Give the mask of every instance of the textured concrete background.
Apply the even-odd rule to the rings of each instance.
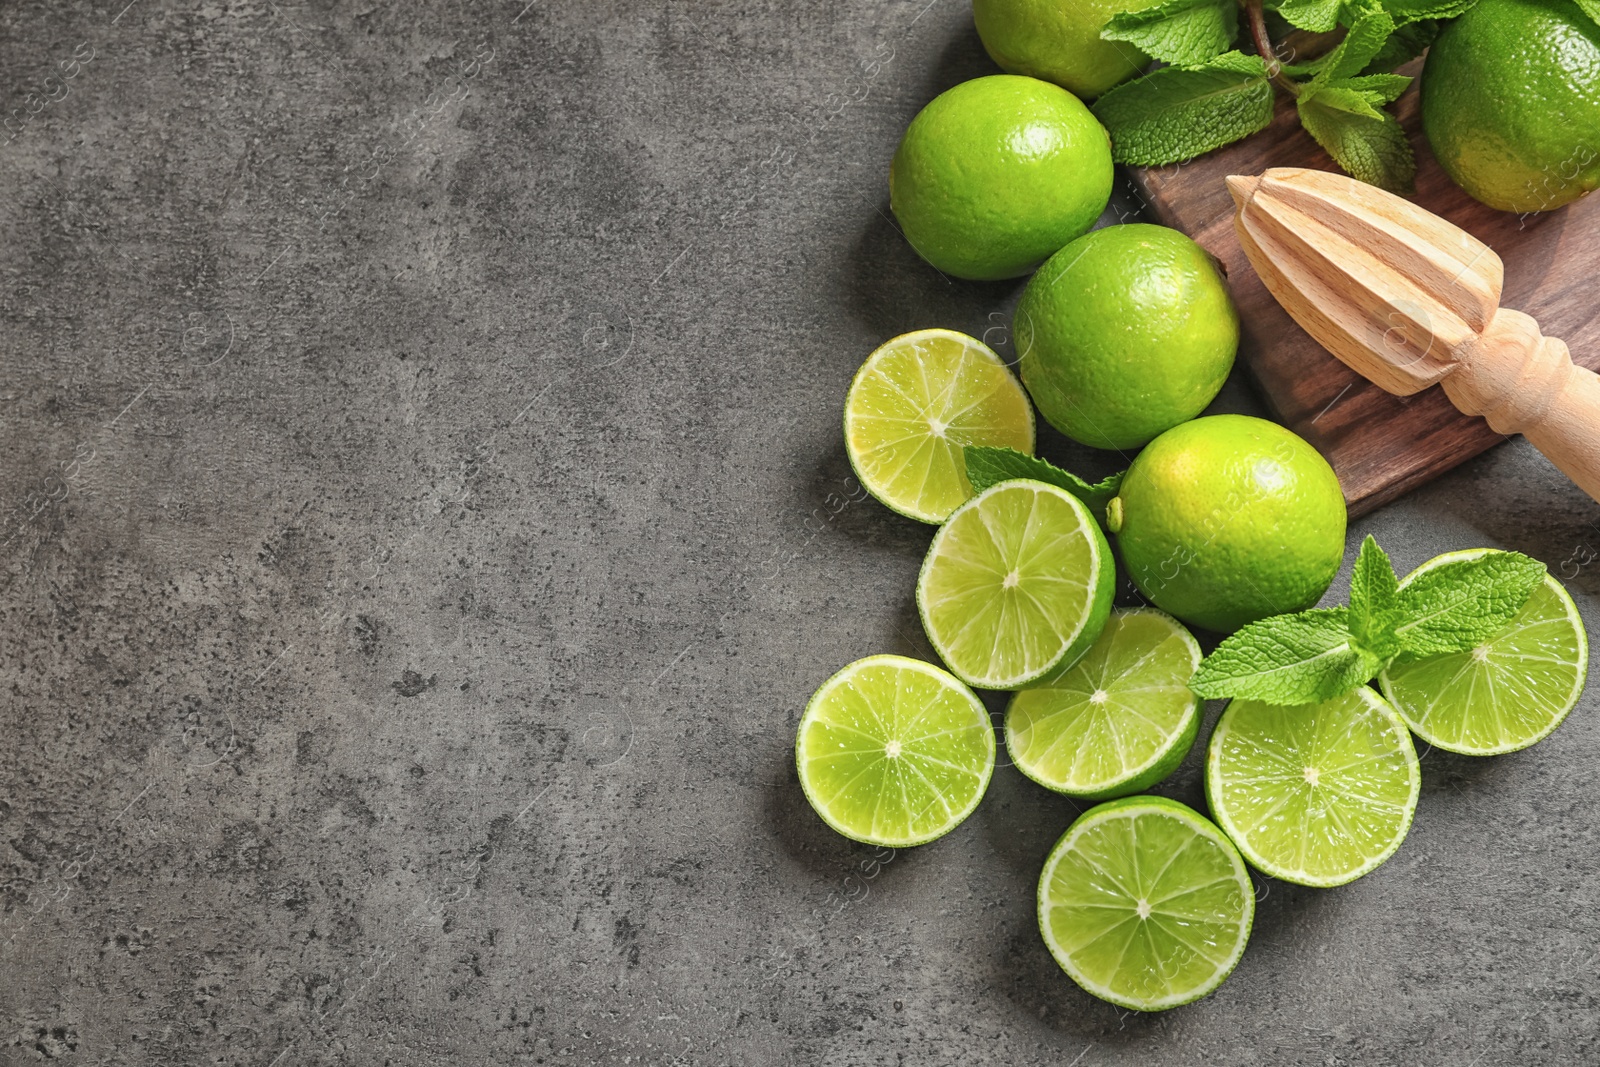
[[[895,856],[846,843],[805,807],[790,764],[793,729],[810,690],[843,663],[876,650],[924,654],[911,589],[929,531],[860,498],[841,451],[839,408],[850,373],[876,343],[904,329],[945,324],[1001,341],[1017,285],[953,285],[914,259],[886,218],[885,168],[903,125],[938,89],[988,71],[963,0],[309,2],[10,1],[0,6],[6,144],[0,150],[0,542],[0,1061],[99,1064],[1527,1064],[1597,1061],[1597,694],[1546,744],[1499,760],[1426,755],[1423,804],[1402,852],[1359,884],[1325,893],[1265,882],[1251,951],[1209,1001],[1151,1018],[1122,1013],[1079,992],[1046,955],[1032,921],[1036,870],[1077,809],[1002,768],[977,815],[942,842]],[[1600,621],[1600,511],[1519,443],[1364,521],[1408,568],[1444,549],[1492,543],[1530,552],[1563,572],[1588,617]],[[1090,474],[1111,463],[1050,440],[1049,454]],[[1194,761],[1160,791],[1200,804]],[[1252,409],[1238,385],[1219,406]]]

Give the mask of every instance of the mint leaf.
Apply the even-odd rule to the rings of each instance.
[[[1355,643],[1372,654],[1385,665],[1400,651],[1401,645],[1396,629],[1402,618],[1396,606],[1398,581],[1389,558],[1369,534],[1363,541],[1353,570],[1347,619],[1348,629]]]
[[[1396,17],[1399,26],[1367,66],[1364,73],[1373,73],[1390,71],[1423,54],[1439,34],[1439,23],[1431,20],[1403,23]]]
[[[1265,64],[1259,56],[1245,54],[1236,50],[1219,55],[1202,66],[1193,69],[1265,76]]]
[[[1285,63],[1280,65],[1280,73],[1297,80],[1308,79],[1314,75],[1320,67],[1320,59],[1303,64]]]
[[[1398,592],[1395,606],[1405,619],[1397,628],[1397,634],[1407,654],[1421,656],[1468,651],[1494,636],[1514,619],[1546,576],[1546,565],[1519,553],[1490,551],[1481,556],[1443,564],[1411,579]]]
[[[994,485],[1006,480],[1022,478],[1044,482],[1071,493],[1087,505],[1100,523],[1105,526],[1105,507],[1117,494],[1125,472],[1120,472],[1093,484],[1040,458],[1027,455],[1006,447],[966,446],[963,451],[968,479],[975,493],[980,493]]]
[[[1304,93],[1297,101],[1297,109],[1303,126],[1344,170],[1358,179],[1391,191],[1402,192],[1409,190],[1415,175],[1416,164],[1409,141],[1396,118],[1381,111],[1378,118],[1344,109],[1349,99],[1336,89]]]
[[[1369,534],[1362,543],[1353,569],[1350,594],[1350,612],[1354,615],[1370,616],[1393,608],[1398,587],[1398,581],[1387,553],[1378,545],[1374,537]]]
[[[1597,23],[1600,23],[1600,0],[1576,0],[1577,3],[1581,10]]]
[[[1318,33],[1331,32],[1337,25],[1340,12],[1343,6],[1343,0],[1286,0],[1277,7],[1278,14],[1292,25],[1300,29]]]
[[[1244,698],[1282,705],[1308,704],[1332,699],[1366,682],[1380,670],[1383,662],[1371,653],[1352,644],[1345,609],[1316,609],[1273,617],[1250,624],[1225,640],[1204,660],[1188,687],[1202,698]]]
[[[1116,14],[1101,31],[1101,38],[1131,43],[1158,60],[1178,66],[1202,65],[1230,47],[1238,33],[1238,0],[1165,0],[1156,7]]]
[[[1313,101],[1324,109],[1335,110],[1348,114],[1380,121],[1386,116],[1374,104],[1372,98],[1362,92],[1337,85],[1325,85],[1318,87],[1313,85],[1302,94],[1299,104],[1304,105]]]
[[[1398,27],[1426,20],[1439,20],[1456,18],[1475,6],[1478,0],[1380,0]],[[1581,5],[1586,2],[1593,4],[1596,0],[1577,0]]]
[[[1358,75],[1381,50],[1396,27],[1394,19],[1381,7],[1369,2],[1365,7],[1351,9],[1345,13],[1350,17],[1349,29],[1342,41],[1326,58],[1311,85],[1315,86]]]
[[[1124,164],[1151,166],[1182,162],[1257,132],[1271,123],[1274,95],[1261,58],[1231,51],[1194,70],[1166,67],[1115,88],[1100,97],[1091,110],[1111,134],[1113,159]]]
[[[1397,99],[1413,81],[1411,77],[1389,73],[1376,73],[1341,79],[1327,83],[1327,88],[1338,88],[1356,91],[1373,104],[1382,105],[1390,103]]]

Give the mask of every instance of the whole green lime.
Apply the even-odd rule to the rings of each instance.
[[[936,97],[913,120],[894,155],[890,172],[890,205],[907,239],[921,256],[943,273],[976,281],[1022,276],[1091,227],[1108,202],[1114,176],[1108,134],[1080,100],[1062,88],[1033,78],[998,74],[965,82]]]
[[[1089,99],[1140,73],[1152,59],[1132,44],[1101,39],[1100,32],[1113,15],[1155,6],[1162,0],[972,0],[976,28],[988,54],[1005,71],[1050,81]]]
[[[1423,126],[1435,156],[1449,176],[1477,200],[1500,210],[1522,212],[1551,211],[1600,186],[1600,26],[1570,0],[1483,0],[1458,19],[1447,23],[1428,54],[1420,85]]]
[[[1189,421],[1162,434],[1136,457],[1108,511],[1108,526],[1115,534],[1128,573],[1142,594],[1159,607],[1194,626],[1228,633],[1258,619],[1312,607],[1328,588],[1344,556],[1347,510],[1337,477],[1325,459],[1303,439],[1275,423],[1242,415],[1219,415]]]
[[[1100,229],[1084,235],[1057,252],[1029,282],[1014,314],[1013,329],[1023,380],[1040,411],[1053,426],[1078,442],[1107,450],[1139,447],[1159,434],[1198,415],[1220,390],[1233,364],[1239,339],[1239,320],[1223,280],[1210,255],[1178,230],[1150,224],[1129,224]]]

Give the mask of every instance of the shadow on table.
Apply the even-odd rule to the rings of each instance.
[[[936,327],[958,330],[984,342],[1017,373],[1018,354],[1012,342],[1012,315],[1027,278],[993,282],[969,282],[944,277],[920,259],[901,235],[884,203],[867,220],[851,255],[842,302],[851,309],[877,344],[907,332]],[[1039,416],[1036,420],[1038,454],[1093,482],[1126,467],[1132,455],[1090,448],[1064,437]],[[1246,407],[1254,401],[1235,401]]]
[[[1256,912],[1249,943],[1236,971],[1216,992],[1198,1002],[1155,1013],[1132,1011],[1104,1002],[1082,990],[1058,967],[1037,930],[1032,881],[1026,896],[1010,903],[1006,927],[1013,932],[989,960],[995,990],[1014,1003],[1018,1011],[1072,1041],[1092,1042],[1096,1046],[1149,1049],[1152,1055],[1172,1049],[1172,1026],[1209,1013],[1235,1014],[1241,1009],[1233,994],[1244,985],[1229,986],[1254,969],[1271,974],[1277,954],[1294,953],[1319,936],[1316,932],[1336,922],[1341,903],[1339,890],[1316,890],[1280,882],[1252,872],[1257,894]]]
[[[786,853],[819,878],[833,881],[829,907],[837,907],[867,897],[875,888],[921,865],[921,859],[929,849],[937,849],[938,842],[916,848],[892,849],[855,842],[832,830],[811,807],[800,786],[793,759],[777,760],[767,774],[766,821]]]
[[[1461,755],[1436,748],[1421,738],[1413,737],[1422,773],[1422,804],[1430,803],[1429,796],[1444,797],[1469,791],[1483,791],[1484,799],[1492,799],[1500,795],[1496,791],[1506,784],[1509,777],[1517,774],[1516,764],[1529,758],[1527,751],[1487,757]]]
[[[1044,798],[1016,772],[999,771],[981,812],[989,812],[984,826],[994,849],[1017,876],[1018,889],[1007,905],[1006,928],[1014,932],[989,961],[995,988],[1016,1004],[1018,1010],[1060,1034],[1104,1046],[1165,1048],[1170,1035],[1162,1020],[1180,1020],[1214,1011],[1235,1012],[1239,1005],[1230,1002],[1230,985],[1248,974],[1267,975],[1301,965],[1289,962],[1324,941],[1327,932],[1348,920],[1343,915],[1350,888],[1314,889],[1276,880],[1252,871],[1257,901],[1250,941],[1235,973],[1213,995],[1198,1002],[1153,1015],[1125,1011],[1086,994],[1060,970],[1036,930],[1034,882],[1050,847],[1076,814],[1058,803],[1066,798]],[[1418,743],[1423,772],[1423,804],[1441,795],[1481,791],[1486,796],[1499,779],[1512,772],[1519,754],[1489,758],[1458,756]],[[1407,862],[1405,845],[1391,862]],[[1249,983],[1259,992],[1260,980]]]
[[[967,19],[959,30],[949,38],[936,63],[913,72],[905,71],[907,82],[918,73],[922,74],[921,89],[924,102],[961,83],[976,78],[1004,73],[988,56],[972,20]]]
[[[1036,909],[1037,880],[1048,853],[1072,822],[1096,803],[1058,795],[1029,780],[1009,764],[1002,747],[996,773],[983,803],[974,817],[989,847],[1007,871],[1012,887],[1006,895],[1004,928],[1012,932],[990,957],[991,978],[997,990],[1014,1002],[1019,1012],[1037,1020],[1068,1039],[1129,1048],[1165,1049],[1172,1034],[1167,1024],[1202,1012],[1238,1012],[1227,981],[1210,998],[1172,1010],[1177,1014],[1131,1012],[1103,1002],[1082,990],[1058,967],[1038,932]],[[1340,890],[1315,890],[1282,882],[1251,871],[1257,901],[1250,942],[1238,967],[1242,974],[1259,967],[1270,973],[1279,954],[1297,952],[1336,916],[1342,904]],[[1181,801],[1209,818],[1202,785],[1204,747],[1221,706],[1214,702],[1207,706],[1206,719],[1196,744],[1177,771],[1148,792]]]
[[[1419,524],[1461,527],[1463,535],[1455,547],[1466,548],[1487,544],[1518,551],[1545,562],[1550,572],[1572,592],[1600,596],[1600,506],[1519,438],[1512,438],[1404,497]]]
[[[887,167],[877,178],[880,198],[864,222],[845,269],[839,273],[842,304],[853,312],[879,341],[914,330],[938,326],[961,330],[1000,348],[1008,328],[1011,308],[1026,278],[994,282],[972,282],[945,276],[922,259],[904,238],[889,207]],[[1002,73],[987,56],[970,20],[947,43],[936,64],[924,70],[918,107],[958,84],[979,77]]]
[[[885,197],[865,219],[841,277],[841,301],[880,343],[900,334],[932,327],[952,328],[978,337],[998,350],[1006,348],[1012,309],[1026,278],[992,282],[971,282],[946,276],[920,258],[902,234]]]
[[[816,533],[824,526],[857,540],[871,542],[885,550],[903,553],[908,559],[921,560],[936,527],[904,516],[887,508],[869,494],[856,476],[847,457],[842,430],[819,456],[808,484],[810,511],[809,526]],[[844,396],[840,395],[841,413]]]

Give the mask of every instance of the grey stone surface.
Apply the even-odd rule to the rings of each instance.
[[[1388,865],[1351,887],[1321,893],[1264,881],[1254,941],[1236,975],[1209,1001],[1151,1018],[1119,1012],[1082,994],[1053,965],[1033,927],[1033,885],[1042,857],[1077,809],[1002,768],[978,814],[944,841],[891,857],[832,836],[804,805],[790,762],[797,714],[813,687],[844,662],[877,650],[925,654],[910,593],[928,531],[854,495],[837,428],[848,375],[877,342],[908,328],[942,324],[1002,340],[1016,285],[952,285],[914,259],[886,218],[885,168],[903,125],[936,90],[988,70],[962,0],[379,3],[11,0],[0,8],[6,144],[0,150],[0,542],[0,1062],[108,1064],[1565,1064],[1597,1061],[1596,695],[1538,749],[1494,760],[1425,757],[1423,802],[1409,841]],[[1522,549],[1563,570],[1588,617],[1600,621],[1600,511],[1519,442],[1363,521],[1407,568],[1446,548],[1491,544]],[[1112,463],[1048,439],[1047,452],[1090,473]],[[1200,804],[1194,758],[1161,792]],[[1218,406],[1254,410],[1238,384]]]

